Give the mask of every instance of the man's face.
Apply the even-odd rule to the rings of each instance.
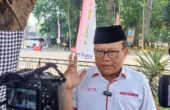
[[[118,42],[106,44],[95,44],[94,47],[95,55],[95,59],[96,65],[101,73],[104,75],[108,76],[113,75],[118,72],[119,72],[125,59],[129,52],[128,48],[123,48],[123,41],[120,41]],[[105,53],[106,54],[102,57],[103,50]],[[108,51],[110,52],[107,52]]]
[[[23,98],[23,96],[22,95],[18,95],[17,98],[19,104],[22,104]]]

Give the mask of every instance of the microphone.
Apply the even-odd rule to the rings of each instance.
[[[112,93],[107,91],[105,91],[104,90],[103,95],[111,97],[112,95]]]

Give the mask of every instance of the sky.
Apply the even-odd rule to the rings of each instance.
[[[32,25],[30,26],[35,26],[37,22],[37,20],[32,13],[31,13],[28,20],[28,24]]]

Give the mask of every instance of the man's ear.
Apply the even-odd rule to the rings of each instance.
[[[130,49],[126,48],[124,50],[124,56],[126,59],[127,55],[129,55],[129,50]]]

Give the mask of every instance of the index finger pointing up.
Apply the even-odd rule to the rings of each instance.
[[[69,56],[69,64],[72,64],[73,63],[72,58],[73,54],[71,53]]]
[[[74,65],[77,66],[77,54],[75,52],[74,59]]]

